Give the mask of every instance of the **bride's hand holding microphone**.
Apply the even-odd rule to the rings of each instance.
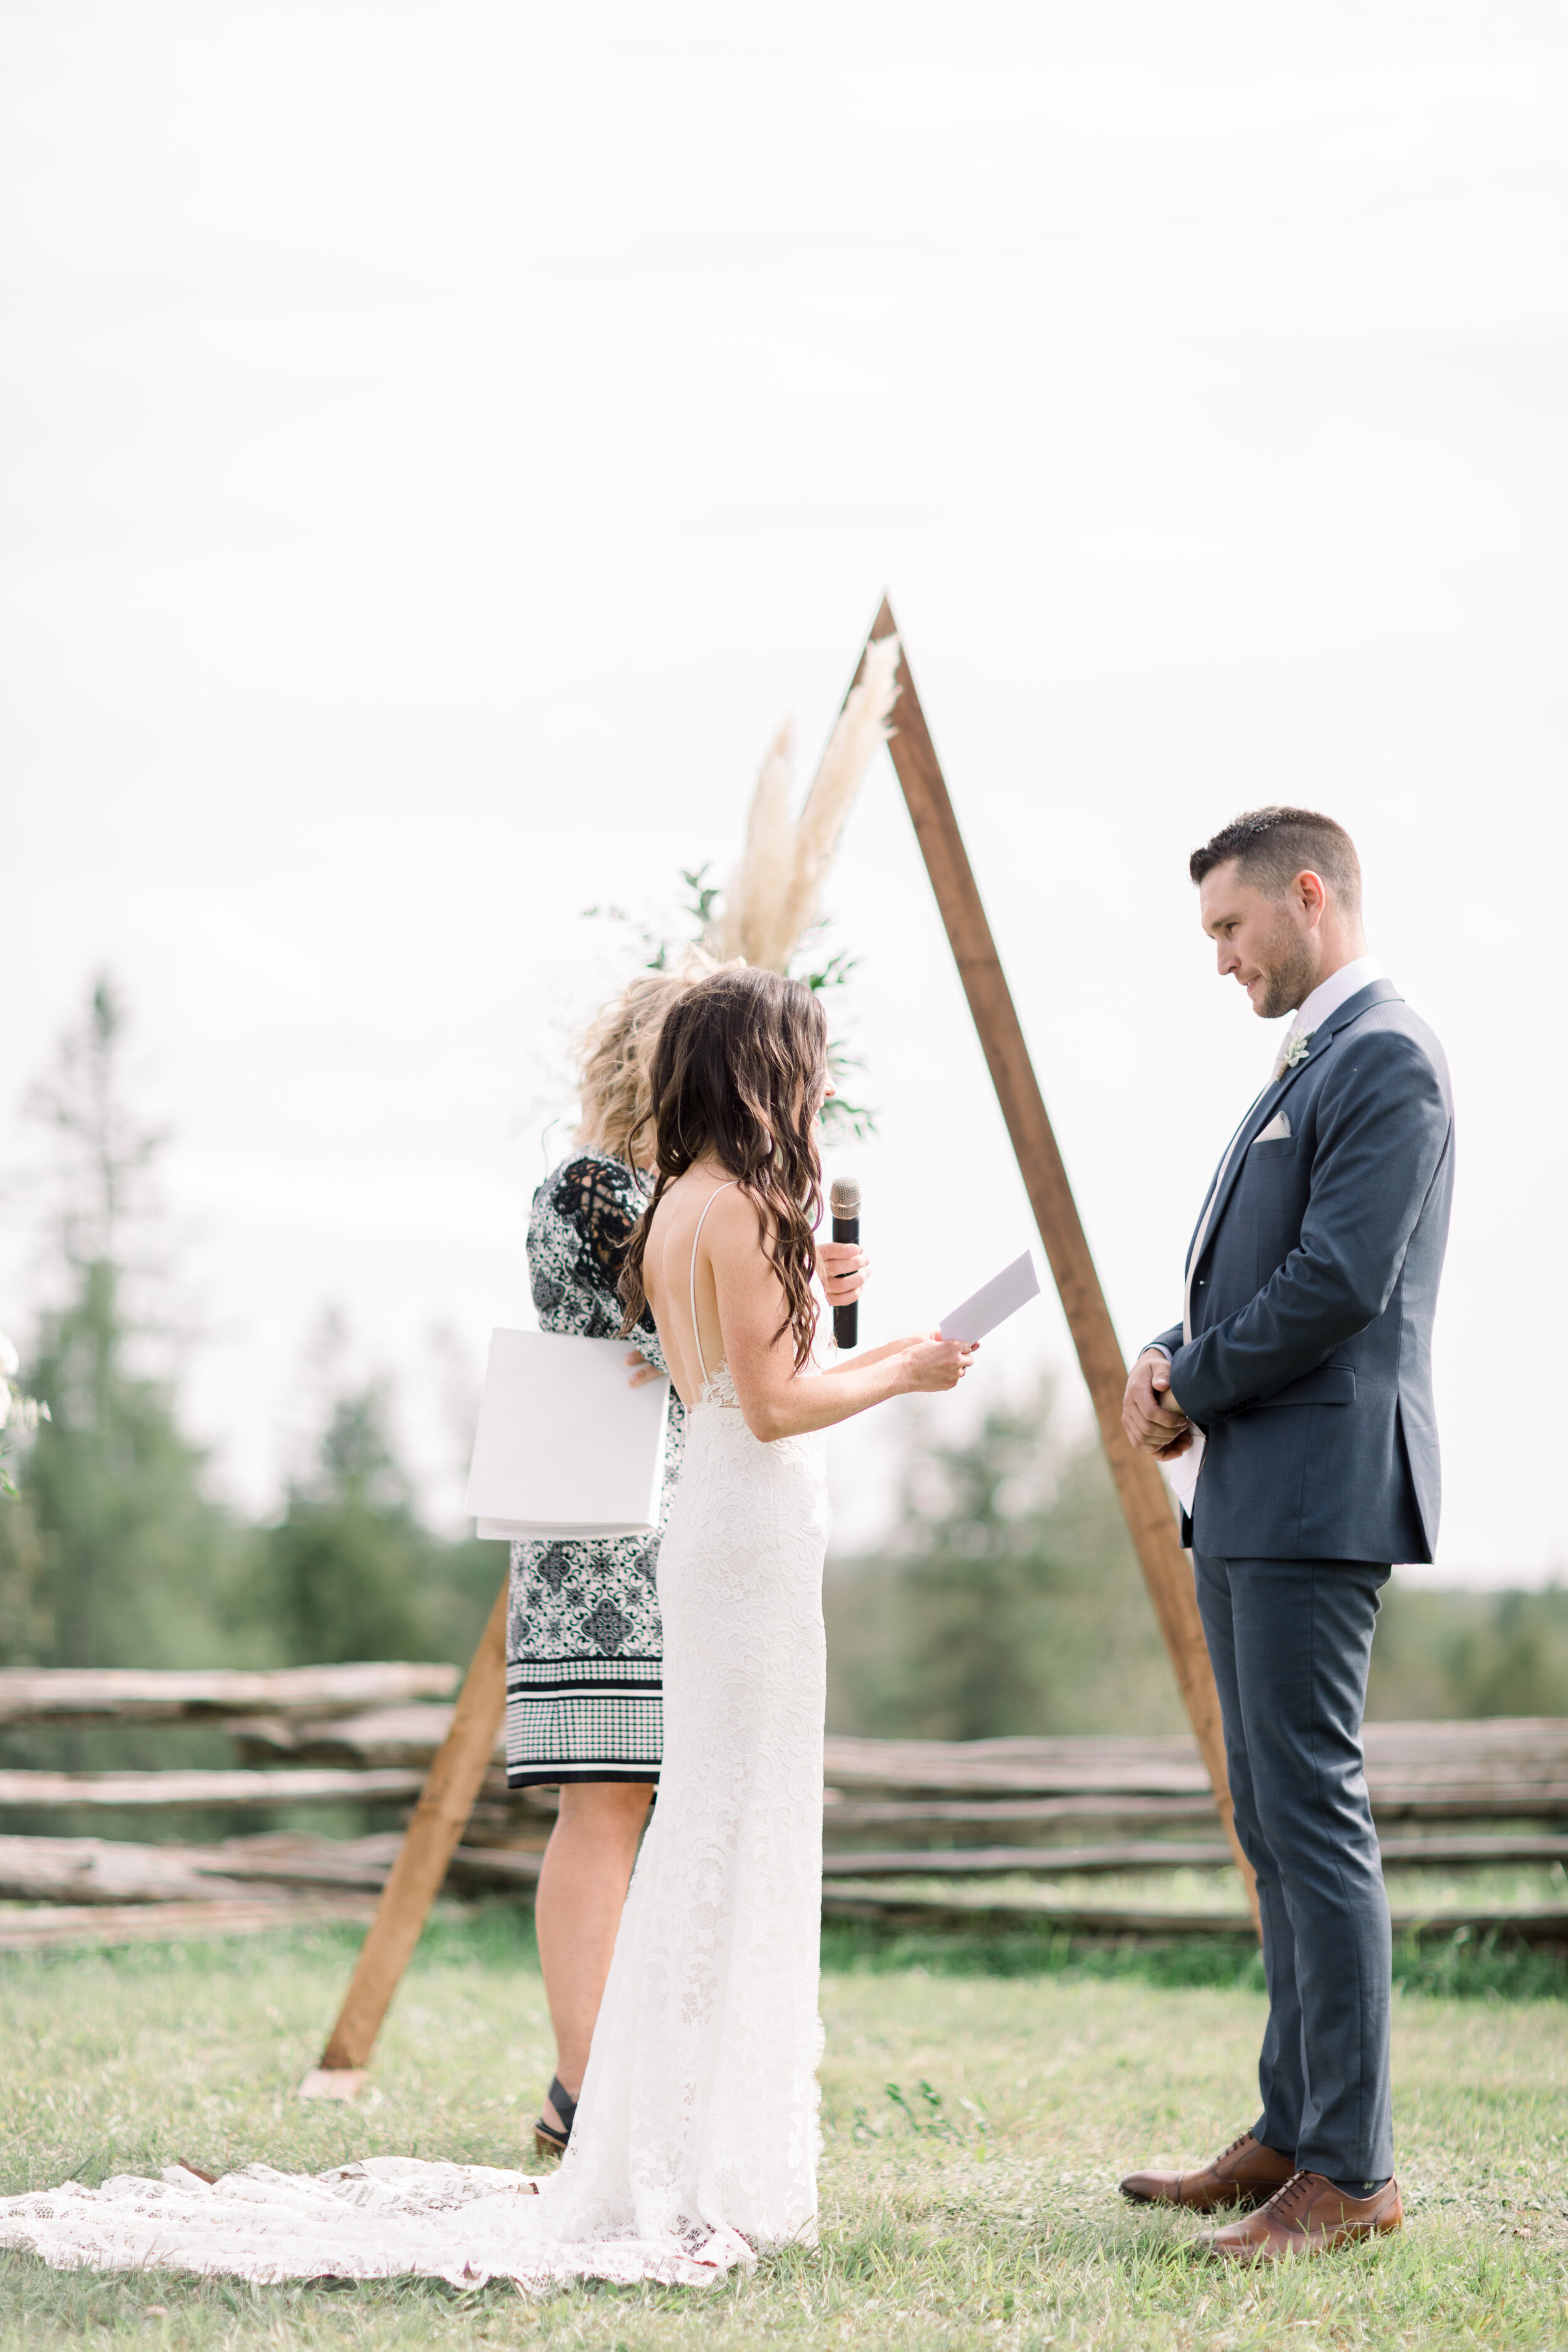
[[[869,1256],[859,1245],[860,1187],[854,1179],[839,1179],[833,1184],[831,1197],[836,1239],[817,1242],[816,1254],[818,1279],[828,1307],[835,1312],[835,1338],[851,1348],[858,1345],[858,1318],[843,1316],[843,1310],[855,1307],[864,1288],[870,1265]],[[976,1347],[945,1340],[939,1330],[913,1335],[878,1353],[902,1351],[910,1391],[939,1392],[955,1387],[970,1366]],[[854,1238],[837,1239],[840,1232]]]
[[[822,1289],[834,1314],[834,1339],[840,1349],[858,1349],[858,1302],[871,1262],[859,1245],[862,1194],[858,1179],[840,1175],[830,1187],[833,1239],[816,1244],[817,1271]],[[937,1392],[953,1388],[969,1367],[975,1347],[946,1341],[938,1329],[887,1343],[859,1357],[862,1364],[892,1359],[889,1368],[903,1371],[905,1391]]]
[[[869,1255],[856,1244],[828,1241],[816,1244],[817,1270],[823,1293],[830,1309],[838,1311],[856,1303],[864,1288],[870,1265]]]

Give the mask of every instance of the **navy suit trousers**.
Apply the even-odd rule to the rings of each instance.
[[[1389,1567],[1346,1560],[1194,1558],[1197,1595],[1223,1713],[1227,1766],[1239,1841],[1257,1874],[1270,2011],[1258,2068],[1263,2110],[1253,2135],[1308,2169],[1342,2182],[1386,2178],[1394,2170],[1389,2065],[1392,1931],[1364,1775],[1362,1725],[1373,1629]]]

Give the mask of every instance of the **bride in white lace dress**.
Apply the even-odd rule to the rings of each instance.
[[[665,1636],[665,1754],[657,1808],[630,1887],[569,2147],[558,2174],[543,2180],[486,2168],[375,2158],[312,2178],[253,2166],[212,2184],[182,2168],[0,2201],[0,2244],[28,2247],[57,2266],[160,2266],[260,2280],[428,2274],[468,2285],[498,2274],[535,2291],[579,2277],[705,2284],[771,2247],[815,2242],[824,1646],[820,1587],[828,1519],[821,1431],[892,1395],[956,1386],[973,1352],[931,1334],[896,1341],[821,1374],[814,1365],[813,1228],[821,1206],[814,1127],[828,1088],[822,1012],[809,990],[765,971],[725,969],[693,988],[667,1018],[656,1067],[658,1181],[626,1267],[629,1320],[648,1302],[689,1419],[686,1458],[658,1567]]]

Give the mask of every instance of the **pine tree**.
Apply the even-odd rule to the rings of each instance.
[[[286,1657],[291,1663],[324,1663],[355,1659],[422,1659],[433,1654],[430,1596],[440,1549],[415,1515],[410,1486],[394,1452],[389,1425],[389,1393],[384,1381],[373,1381],[331,1398],[308,1475],[290,1485],[282,1521],[266,1533],[260,1589],[270,1622]]]
[[[1010,1735],[1184,1727],[1182,1708],[1104,1459],[1097,1443],[1063,1446],[1052,1433],[1053,1388],[1047,1381],[1018,1405],[988,1412],[972,1440],[931,1446],[917,1423],[904,1468],[900,1524],[879,1557],[834,1565],[826,1588],[832,1727],[879,1736],[967,1739]]]
[[[466,1666],[489,1613],[506,1561],[502,1547],[442,1539],[418,1516],[414,1486],[396,1451],[391,1382],[384,1376],[356,1377],[345,1363],[346,1338],[339,1317],[329,1310],[311,1347],[307,1387],[314,1386],[320,1403],[304,1467],[289,1483],[282,1519],[264,1531],[248,1608],[285,1661],[303,1664],[360,1659],[447,1660]]]
[[[240,1564],[238,1532],[204,1491],[205,1455],[179,1430],[171,1381],[148,1367],[149,1351],[167,1339],[153,1306],[162,1280],[147,1247],[154,1222],[145,1182],[163,1140],[132,1108],[125,1073],[125,1018],[112,983],[102,978],[94,986],[84,1020],[63,1039],[55,1066],[27,1105],[55,1142],[46,1280],[57,1301],[44,1312],[26,1385],[50,1406],[18,1473],[19,1498],[0,1523],[0,1659],[58,1665],[178,1665],[219,1663],[231,1654],[224,1627],[227,1601]]]

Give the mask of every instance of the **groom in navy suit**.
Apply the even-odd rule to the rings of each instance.
[[[1431,1382],[1431,1339],[1453,1181],[1453,1113],[1443,1049],[1365,950],[1357,853],[1341,825],[1313,812],[1275,806],[1238,818],[1191,857],[1204,928],[1261,1019],[1297,1015],[1211,1183],[1186,1260],[1183,1319],[1142,1351],[1128,1381],[1123,1418],[1129,1438],[1173,1465],[1222,1709],[1237,1832],[1257,1874],[1270,2012],[1258,2068],[1263,2114],[1224,2154],[1191,2172],[1135,2172],[1121,2186],[1133,2200],[1243,2213],[1201,2242],[1215,2254],[1249,2260],[1313,2252],[1400,2226],[1403,2215],[1393,2164],[1388,2050],[1391,1983],[1389,1917],[1363,1771],[1362,1722],[1374,1622],[1391,1564],[1433,1559],[1441,1486]]]

